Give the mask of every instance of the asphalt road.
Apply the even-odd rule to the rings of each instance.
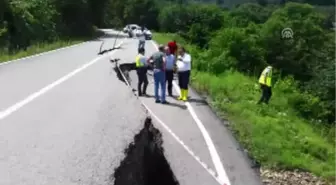
[[[113,44],[115,31],[105,30],[108,34],[103,38],[81,44],[77,46],[30,58],[11,62],[0,66],[0,89],[0,185],[7,185],[56,185],[63,184],[100,185],[111,184],[110,176],[123,158],[123,150],[132,141],[134,136],[142,127],[146,115],[142,106],[141,102],[147,106],[152,114],[155,126],[162,132],[165,152],[166,157],[181,185],[189,185],[202,184],[206,185],[219,184],[216,179],[223,180],[223,172],[217,172],[221,165],[225,170],[224,176],[227,176],[230,182],[225,183],[235,185],[259,185],[260,181],[257,175],[251,167],[249,162],[227,129],[206,104],[194,91],[190,93],[191,98],[189,106],[172,98],[168,98],[170,105],[155,104],[153,97],[137,99],[126,85],[117,78],[109,59],[110,57],[121,58],[120,63],[133,61],[136,55],[137,40],[131,39],[119,39],[117,44],[122,44],[122,48],[101,56],[96,55],[103,40],[105,48],[111,48]],[[208,133],[221,162],[214,160],[216,156],[213,149],[209,148],[209,140],[204,140],[204,129]],[[154,46],[150,40],[146,45],[147,55],[155,51]],[[131,86],[135,87],[137,80],[135,73],[131,72]],[[153,77],[149,76],[150,82],[148,93],[153,95]],[[203,133],[196,122],[203,124]],[[193,117],[188,106],[193,107]]]

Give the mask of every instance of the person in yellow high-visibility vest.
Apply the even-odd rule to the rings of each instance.
[[[271,90],[272,82],[272,68],[271,66],[267,66],[263,71],[260,76],[259,79],[259,83],[261,87],[262,93],[260,100],[259,100],[258,104],[263,103],[269,104],[268,103],[272,95],[272,88]]]
[[[142,47],[138,49],[138,54],[136,57],[135,61],[136,65],[136,69],[138,77],[138,96],[141,96],[146,95],[146,91],[148,84],[147,71],[148,67],[147,62],[147,57],[144,56],[144,52],[146,51]],[[143,88],[141,89],[142,84],[143,84]]]

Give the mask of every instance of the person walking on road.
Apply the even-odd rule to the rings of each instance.
[[[174,76],[175,58],[174,54],[172,53],[168,46],[166,48],[165,46],[166,58],[166,69],[165,73],[166,77],[167,87],[168,95],[172,97],[173,96],[172,91],[173,84],[172,86],[172,84]]]
[[[146,43],[145,34],[145,29],[143,25],[141,28],[141,30],[138,36],[139,40],[138,47],[138,49],[143,48],[145,48],[145,41]]]
[[[148,64],[152,59],[153,63],[154,82],[154,86],[155,102],[158,103],[167,104],[165,90],[166,92],[165,77],[165,61],[164,46],[162,45],[159,46],[159,51],[156,52],[152,54],[152,56],[148,58]],[[161,98],[159,95],[159,85],[161,88]]]
[[[136,64],[136,69],[138,77],[138,96],[148,95],[146,93],[147,85],[148,87],[147,69],[148,65],[147,64],[147,59],[144,55],[144,48],[139,48],[138,53],[135,60]],[[143,83],[143,88],[142,86]]]
[[[260,76],[259,81],[260,87],[261,85],[262,94],[260,99],[258,103],[258,104],[263,103],[269,104],[268,103],[272,95],[271,83],[272,75],[272,68],[271,66],[267,66],[263,71]]]
[[[186,51],[184,47],[181,47],[179,50],[179,55],[177,61],[178,76],[178,80],[179,86],[181,90],[180,93],[180,97],[179,95],[178,100],[180,100],[187,101],[188,95],[188,88],[190,75],[191,67],[191,58],[190,54],[186,53]]]

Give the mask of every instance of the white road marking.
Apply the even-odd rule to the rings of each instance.
[[[225,185],[229,185],[231,184],[228,177],[223,165],[220,159],[219,155],[211,138],[209,134],[203,124],[200,120],[195,112],[189,102],[185,102],[185,104],[187,107],[191,115],[195,121],[203,136],[211,156],[212,160],[217,172],[218,176],[218,177]],[[176,91],[180,94],[180,89],[176,83],[177,82],[173,81],[173,85]],[[151,40],[151,42],[158,51],[158,47],[156,43],[155,44],[153,40]]]
[[[144,106],[149,112],[172,136],[191,156],[209,173],[220,185],[230,185],[224,182],[226,181],[223,181],[218,177],[214,171],[203,162],[199,159],[201,158],[199,157],[186,145],[184,143],[167,125],[160,119],[156,116],[152,110],[148,108],[148,106],[144,103],[142,101],[142,103]]]
[[[82,45],[90,41],[85,41],[87,42],[82,42],[77,44],[65,47],[60,48],[58,49],[52,50],[45,52],[40,53],[38,54],[32,55],[25,57],[9,61],[4,62],[0,62],[0,66],[3,65],[18,61],[32,58],[48,54],[56,52],[62,50],[71,48]]]
[[[35,99],[40,96],[46,93],[55,87],[59,85],[77,74],[85,69],[99,61],[101,59],[110,55],[114,54],[117,50],[113,50],[109,55],[104,55],[100,56],[76,69],[68,74],[64,76],[52,83],[46,86],[38,91],[34,93],[33,93],[26,98],[13,105],[0,113],[0,120],[4,119],[5,118],[21,108]],[[122,40],[119,45],[118,47],[125,41],[123,40]]]
[[[84,42],[83,42],[69,46],[60,48],[57,49],[44,52],[33,55],[27,56],[28,57],[19,58],[17,59],[4,62],[1,62],[0,60],[0,66],[3,65],[18,61],[32,58],[36,57],[41,56],[52,53],[63,50],[68,49],[82,45],[91,41],[86,41]],[[113,30],[109,29],[101,29],[103,32],[104,30],[106,35],[106,32],[110,32],[112,31],[113,33]],[[120,30],[119,33],[121,33]]]
[[[187,152],[214,178],[220,185],[230,185],[220,179],[214,171],[205,163],[201,161],[200,157],[199,157],[185,144],[184,143],[170,128],[157,116],[155,114],[139,97],[135,92],[134,94],[138,99],[144,108],[145,108],[147,114],[149,112],[172,136]],[[119,65],[117,65],[117,67],[121,74],[127,86],[132,90],[132,88],[125,76],[119,67]]]

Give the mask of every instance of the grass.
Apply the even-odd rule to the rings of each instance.
[[[334,182],[335,178],[335,127],[320,126],[322,124],[314,124],[300,117],[297,112],[291,105],[291,99],[302,95],[290,86],[291,80],[280,80],[273,89],[273,96],[269,105],[255,105],[260,96],[257,80],[237,72],[226,72],[218,76],[208,73],[193,70],[192,75],[192,85],[198,92],[208,94],[212,100],[211,105],[217,111],[219,115],[224,116],[230,120],[230,125],[234,131],[237,138],[255,159],[264,167],[279,170],[291,170],[298,169],[311,172],[316,175],[330,182]],[[188,44],[184,40],[173,34],[165,34],[155,33],[153,39],[162,44],[166,43],[172,39],[180,40],[184,45]],[[193,62],[197,62],[197,58],[194,58]],[[190,45],[189,48],[195,48]]]
[[[25,57],[49,51],[76,44],[77,44],[82,42],[86,40],[82,39],[84,40],[61,40],[50,43],[41,43],[35,44],[29,47],[25,50],[20,50],[16,52],[10,54],[4,49],[0,49],[0,63]]]

